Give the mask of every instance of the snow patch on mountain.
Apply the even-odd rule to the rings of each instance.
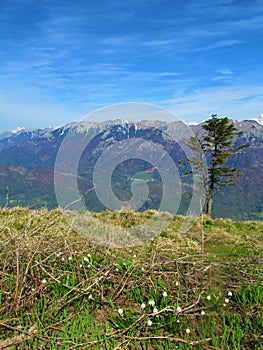
[[[18,127],[12,130],[11,131],[12,134],[16,134],[20,133],[20,132],[25,130],[25,128],[23,127]]]
[[[193,122],[189,121],[191,122],[186,122],[184,123],[188,126],[195,126],[200,124],[196,122]]]
[[[251,118],[251,120],[253,120],[257,122],[258,124],[263,125],[263,114],[262,114],[258,117],[260,118]]]

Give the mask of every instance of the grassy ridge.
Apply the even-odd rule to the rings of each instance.
[[[263,222],[234,222],[230,220],[210,219],[197,220],[189,232],[181,235],[180,230],[184,217],[176,216],[161,235],[143,246],[129,249],[110,249],[92,244],[71,230],[59,210],[49,211],[43,210],[35,211],[19,208],[0,210],[0,259],[2,268],[0,278],[0,348],[15,349],[167,349],[262,349],[263,333],[263,293],[262,272]],[[99,220],[126,227],[136,224],[157,213],[152,212],[138,213],[117,213],[105,212],[96,215]],[[202,254],[202,233],[204,237],[204,254]]]

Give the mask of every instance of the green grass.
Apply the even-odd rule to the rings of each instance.
[[[136,179],[148,181],[152,181],[154,180],[153,173],[151,172],[144,171],[140,171],[132,175],[132,180]]]
[[[189,232],[182,234],[180,229],[185,217],[176,216],[160,236],[142,246],[132,248],[112,249],[92,244],[71,230],[59,210],[47,211],[43,209],[35,211],[19,208],[0,210],[0,259],[2,267],[0,277],[0,348],[15,349],[157,349],[263,349],[263,297],[262,248],[263,222],[234,222],[230,220],[212,220],[206,217],[195,222]],[[103,222],[130,227],[139,224],[159,214],[152,211],[141,213],[118,213],[106,212],[93,215]],[[205,254],[202,254],[202,228],[204,232]]]

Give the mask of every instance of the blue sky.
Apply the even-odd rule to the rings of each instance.
[[[121,0],[104,1],[78,0],[1,0],[0,5],[0,131],[21,127],[43,127],[61,125],[83,118],[88,113],[111,104],[126,102],[141,102],[150,103],[167,109],[186,122],[193,121],[198,122],[208,118],[212,113],[240,120],[260,117],[263,112],[263,2],[255,0],[212,0],[187,0],[183,1],[157,0],[135,0],[128,2]]]

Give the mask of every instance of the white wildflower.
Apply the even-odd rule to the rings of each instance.
[[[162,297],[167,297],[167,295],[168,295],[166,291],[164,291],[162,295],[164,296]]]
[[[150,326],[152,325],[152,321],[150,319],[147,321],[147,325]]]
[[[155,304],[155,301],[153,300],[149,300],[148,304],[152,306],[156,305]]]
[[[122,317],[123,313],[123,310],[124,309],[120,308],[119,307],[118,312]]]
[[[145,303],[142,303],[141,306],[142,309],[145,309],[146,305]]]

